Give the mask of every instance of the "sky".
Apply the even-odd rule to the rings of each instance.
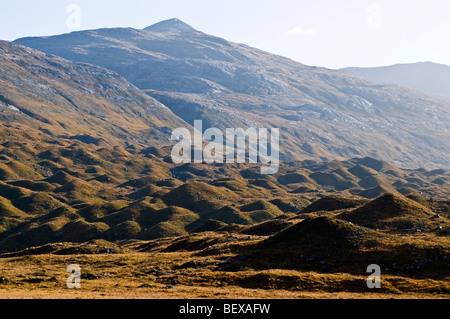
[[[450,65],[450,1],[446,0],[263,0],[82,0],[0,0],[0,40],[11,41],[21,37],[55,35],[74,31],[110,27],[129,27],[141,29],[165,19],[178,18],[200,31],[287,57],[310,66],[321,66],[333,69],[353,66],[368,67],[429,61]]]

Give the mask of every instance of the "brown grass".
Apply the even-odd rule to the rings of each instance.
[[[174,253],[136,253],[89,255],[73,255],[65,256],[49,255],[29,256],[0,259],[0,298],[80,298],[84,299],[111,298],[259,298],[375,298],[449,298],[450,283],[430,280],[415,280],[394,276],[382,277],[382,287],[379,291],[367,289],[365,282],[366,278],[342,273],[328,274],[282,270],[227,272],[214,271],[212,257],[194,257],[192,253],[184,252]],[[82,274],[81,289],[67,289],[66,284],[66,269],[69,264],[80,264]],[[186,264],[186,260],[193,261],[192,265],[204,265],[199,268],[189,268]]]

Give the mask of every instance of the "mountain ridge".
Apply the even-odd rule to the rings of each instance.
[[[370,81],[378,83],[387,83],[401,85],[416,89],[436,98],[449,102],[450,100],[450,86],[446,83],[450,83],[450,66],[443,64],[426,61],[427,62],[408,63],[396,64],[387,66],[373,67],[349,67],[340,70],[349,72],[362,77]]]

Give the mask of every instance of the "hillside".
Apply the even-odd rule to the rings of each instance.
[[[1,119],[5,126],[18,129],[18,133],[44,139],[50,136],[56,139],[77,140],[94,145],[112,145],[130,143],[169,144],[171,129],[187,125],[162,104],[142,92],[116,73],[97,66],[73,62],[39,52],[10,42],[0,41],[0,103]],[[8,141],[13,142],[15,137],[9,137]]]
[[[401,231],[434,229],[438,228],[440,220],[430,209],[413,200],[400,195],[395,195],[387,193],[355,209],[338,215],[338,218],[344,219],[360,225],[377,229],[379,228],[390,229],[394,228]],[[437,217],[430,218],[435,215]]]

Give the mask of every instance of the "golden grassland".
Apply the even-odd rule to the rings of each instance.
[[[0,298],[43,298],[96,299],[100,298],[139,299],[150,298],[154,299],[229,298],[262,298],[278,299],[301,298],[359,298],[449,298],[450,283],[431,280],[417,280],[392,276],[382,277],[382,287],[379,291],[366,289],[366,277],[346,274],[324,274],[276,269],[264,271],[218,272],[205,268],[200,270],[182,269],[176,268],[192,257],[190,253],[129,253],[116,255],[96,255],[62,256],[44,255],[2,259],[0,263]],[[80,265],[82,277],[80,289],[67,289],[66,280],[69,275],[66,271],[67,266],[74,263]],[[289,286],[294,282],[302,282],[307,287]],[[261,281],[264,277],[272,279],[265,287]],[[253,281],[253,286],[261,285],[261,288],[251,288]],[[446,293],[438,292],[445,289]],[[360,289],[354,288],[360,285]]]
[[[118,253],[96,253],[86,249],[83,254],[80,245],[72,245],[73,250],[60,250],[61,254],[56,253],[7,257],[0,259],[0,298],[40,298],[97,299],[101,298],[116,299],[160,299],[199,299],[203,298],[214,299],[248,299],[331,298],[359,299],[366,298],[378,299],[391,298],[450,298],[450,277],[422,278],[410,278],[404,275],[381,274],[382,289],[368,289],[366,283],[368,274],[345,272],[324,273],[294,269],[264,269],[252,268],[251,263],[236,270],[230,270],[222,266],[234,258],[238,258],[248,249],[261,242],[265,237],[241,235],[222,235],[227,241],[214,243],[202,249],[195,249],[191,244],[200,242],[194,238],[186,242],[187,237],[159,239],[147,242],[133,241],[124,244]],[[76,264],[81,267],[81,288],[68,289],[66,283],[69,273],[66,272],[67,265]],[[197,239],[214,239],[214,234],[196,235]]]

